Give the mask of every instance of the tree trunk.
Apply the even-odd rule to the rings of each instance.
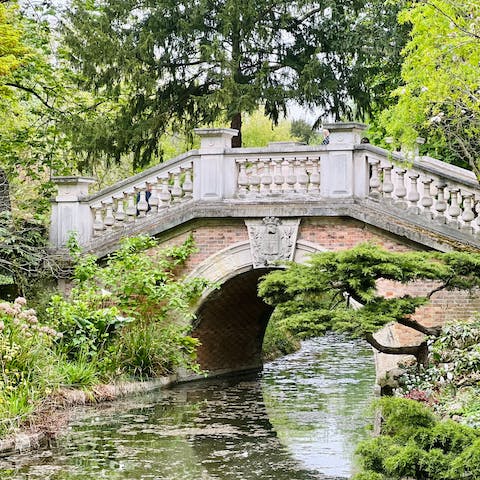
[[[11,211],[10,193],[9,188],[9,183],[4,170],[0,168],[0,212],[7,211]]]
[[[233,137],[232,138],[231,144],[232,148],[241,148],[242,146],[242,135],[241,131],[242,125],[242,120],[241,113],[237,112],[233,117],[231,120],[231,128],[234,129],[238,130],[238,135]]]

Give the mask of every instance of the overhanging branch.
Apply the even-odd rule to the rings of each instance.
[[[418,345],[397,347],[387,346],[380,343],[374,338],[373,334],[367,334],[365,337],[366,341],[375,349],[382,353],[396,355],[413,355],[417,357],[423,350],[426,346],[426,342],[422,342],[422,343]]]

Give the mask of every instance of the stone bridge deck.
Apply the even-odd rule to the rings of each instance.
[[[360,142],[364,126],[360,124],[332,124],[329,145],[309,146],[292,143],[276,143],[264,148],[230,149],[228,145],[235,131],[228,129],[203,129],[196,132],[201,138],[201,147],[93,194],[88,195],[89,178],[57,177],[58,194],[52,206],[51,238],[52,248],[63,251],[71,231],[76,231],[82,248],[101,257],[115,250],[122,237],[141,234],[157,235],[164,243],[179,242],[192,232],[199,250],[188,262],[185,272],[220,282],[221,290],[208,293],[198,307],[194,332],[202,341],[198,359],[203,367],[216,372],[247,369],[261,365],[261,344],[271,311],[256,295],[258,279],[280,260],[304,261],[310,252],[348,248],[362,241],[374,241],[391,250],[402,251],[411,249],[458,250],[480,251],[480,186],[473,173],[432,158],[397,154]],[[451,319],[468,317],[480,309],[480,300],[460,292],[440,292],[433,296],[431,304],[418,312],[418,320],[431,325]],[[383,339],[391,344],[404,344],[415,340],[403,330],[393,329],[383,333]],[[386,295],[410,293],[397,285],[380,286]],[[411,292],[428,291],[432,285],[413,285]]]

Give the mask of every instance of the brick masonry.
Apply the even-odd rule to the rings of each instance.
[[[236,276],[224,283],[221,289],[211,294],[200,306],[194,333],[202,343],[199,352],[199,362],[203,368],[213,371],[229,371],[261,366],[261,345],[270,310],[256,295],[258,280],[266,271],[252,270]],[[301,220],[298,238],[316,245],[321,249],[335,251],[351,248],[360,243],[369,241],[380,245],[389,251],[404,252],[415,250],[425,250],[422,246],[393,235],[359,221],[348,218],[310,218]],[[219,251],[240,242],[248,241],[248,232],[242,219],[224,219],[220,220],[203,220],[201,224],[192,222],[175,231],[163,235],[164,245],[179,244],[192,234],[199,251],[190,257],[181,274],[187,274],[200,264]],[[469,318],[480,309],[480,296],[472,296],[465,292],[441,292],[434,293],[429,304],[419,309],[414,318],[428,325],[441,324],[448,320]],[[413,294],[428,294],[436,285],[432,282],[416,282],[410,285],[404,285],[383,281],[379,285],[379,290],[386,296]],[[402,345],[418,342],[419,336],[409,328],[396,326],[394,330],[395,343]]]

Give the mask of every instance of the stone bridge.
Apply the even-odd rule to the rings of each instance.
[[[198,357],[202,367],[218,373],[259,367],[261,363],[261,344],[271,311],[256,295],[258,279],[282,260],[305,261],[312,252],[350,248],[361,242],[372,241],[394,251],[435,249],[442,252],[456,249],[480,251],[480,186],[473,173],[429,157],[390,152],[360,141],[365,125],[355,123],[338,123],[326,126],[331,132],[329,145],[309,146],[296,143],[273,143],[265,148],[229,148],[230,139],[237,131],[229,129],[198,129],[194,132],[201,137],[200,147],[93,194],[88,193],[93,179],[81,177],[57,177],[58,194],[53,203],[51,229],[51,245],[61,252],[72,230],[76,231],[83,250],[104,256],[113,251],[122,237],[143,234],[156,235],[165,245],[179,243],[192,233],[199,251],[188,260],[185,273],[208,278],[222,284],[220,289],[206,294],[198,307],[194,333],[202,342]],[[427,325],[470,316],[480,308],[480,300],[460,292],[438,292],[416,317]],[[392,345],[410,342],[413,337],[405,330],[391,328],[381,334]],[[433,288],[427,284],[406,287],[385,283],[380,286],[387,296]]]

